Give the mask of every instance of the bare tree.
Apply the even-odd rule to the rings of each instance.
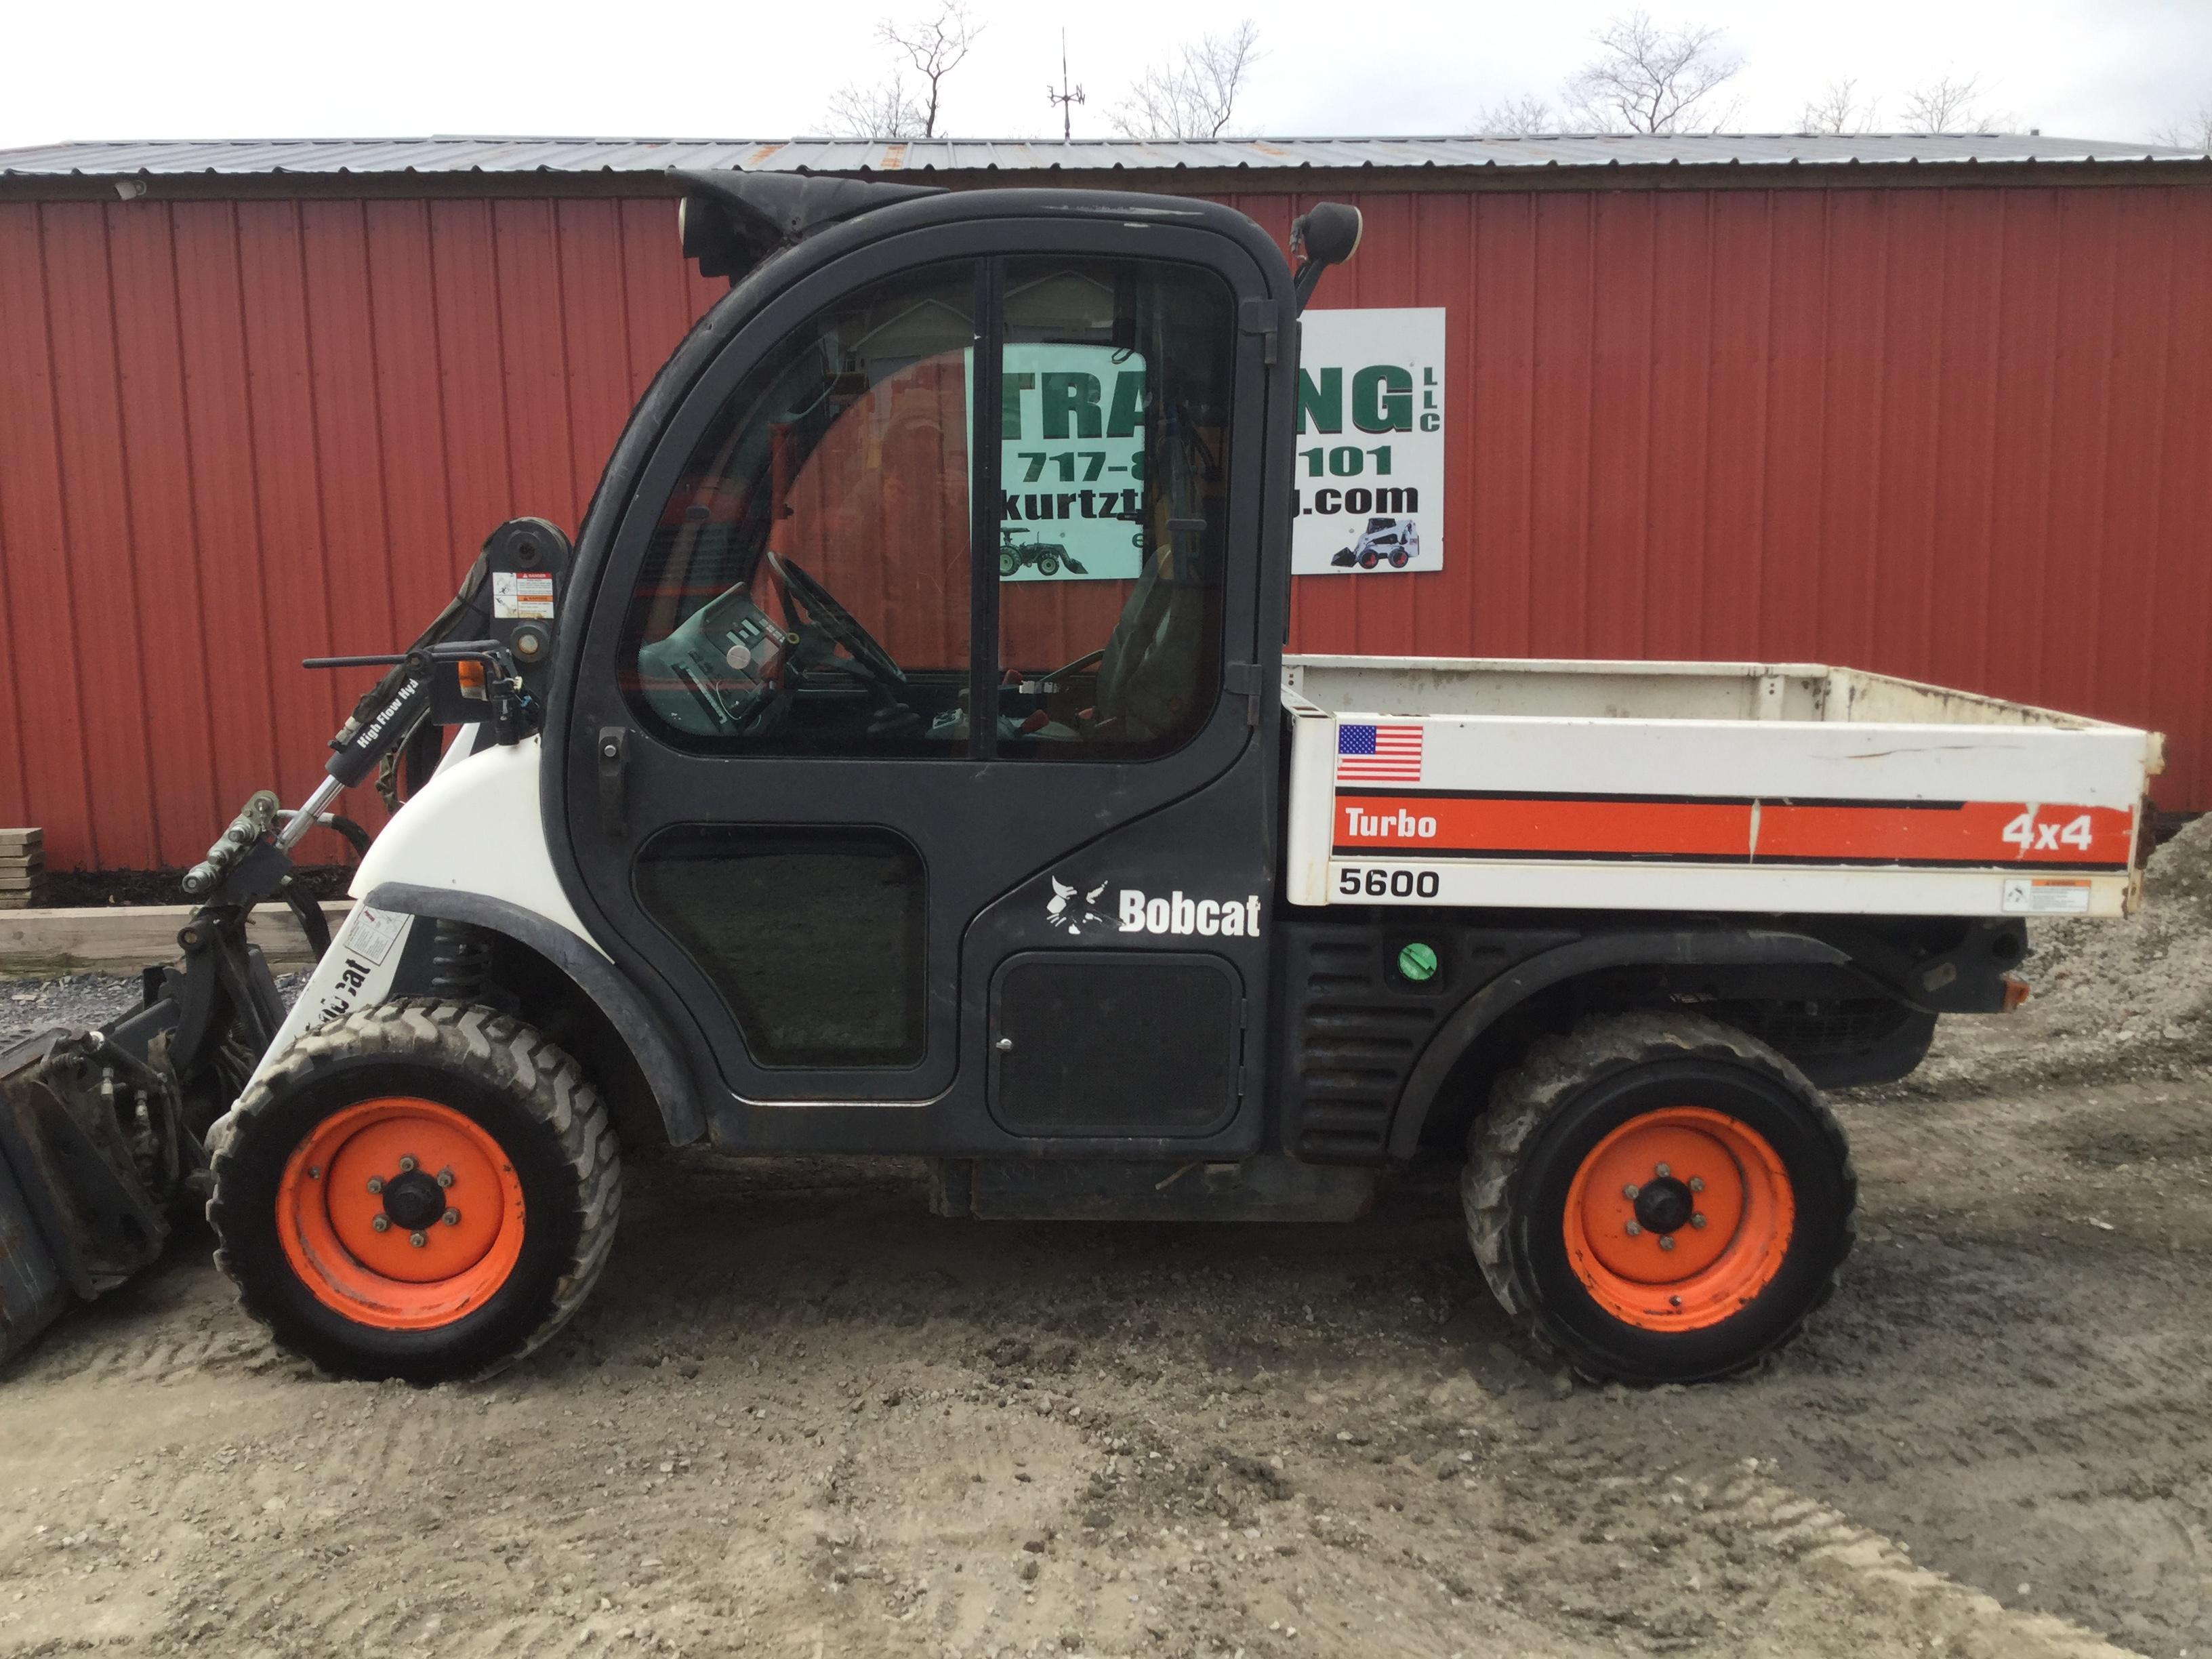
[[[1152,65],[1131,88],[1109,119],[1124,137],[1141,138],[1216,138],[1230,127],[1255,65],[1262,57],[1256,25],[1247,18],[1224,36],[1206,35],[1196,43],[1185,45],[1176,57]]]
[[[875,30],[878,40],[905,58],[920,76],[920,87],[909,93],[902,69],[895,67],[887,79],[871,87],[849,84],[830,97],[830,125],[840,136],[869,138],[907,138],[936,137],[940,118],[945,80],[965,59],[985,26],[974,19],[963,0],[939,0],[935,15],[911,22],[880,20]]]
[[[965,59],[985,27],[971,16],[964,0],[940,0],[935,17],[902,27],[887,20],[878,24],[878,38],[907,55],[927,89],[921,98],[923,137],[936,137],[944,80]]]
[[[1737,105],[1715,96],[1743,68],[1742,58],[1722,46],[1720,30],[1709,27],[1662,27],[1646,12],[1638,11],[1613,20],[1596,35],[1600,53],[1568,79],[1564,92],[1571,115],[1595,131],[1656,133],[1712,131],[1733,117]]]
[[[835,136],[860,139],[910,139],[924,136],[924,113],[909,94],[901,76],[895,72],[885,81],[867,88],[850,83],[830,96],[828,125]]]
[[[2203,154],[2212,154],[2212,102],[2199,106],[2192,115],[2168,122],[2154,132],[2153,138],[2159,143]]]
[[[2000,118],[1977,105],[1978,75],[1956,78],[1948,74],[1914,88],[1905,97],[1903,123],[1905,131],[1930,135],[1984,131],[2002,124]]]
[[[1558,124],[1551,106],[1543,98],[1532,94],[1522,94],[1481,106],[1474,123],[1474,131],[1485,136],[1526,137],[1549,134],[1558,131]]]
[[[1872,130],[1876,120],[1877,101],[1870,97],[1863,106],[1856,100],[1856,80],[1843,78],[1832,82],[1818,98],[1807,103],[1801,118],[1802,131],[1810,134],[1858,136]]]

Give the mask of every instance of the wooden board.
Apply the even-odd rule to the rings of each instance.
[[[9,904],[9,895],[0,894],[0,975],[40,975],[78,971],[128,974],[150,964],[174,961],[179,954],[175,937],[194,911],[187,905],[23,908]],[[305,940],[288,908],[279,904],[257,908],[249,925],[249,939],[262,948],[273,966],[281,969],[306,965],[310,960]],[[325,910],[335,933],[351,908],[350,899],[326,902]]]

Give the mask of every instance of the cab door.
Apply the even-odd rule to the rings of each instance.
[[[741,290],[709,317],[726,340],[660,427],[609,528],[567,708],[563,827],[580,908],[602,941],[695,1043],[715,1133],[730,1145],[979,1151],[1022,1139],[1156,1141],[1195,1151],[1251,1144],[1255,1012],[1261,1006],[1273,855],[1274,626],[1258,623],[1268,426],[1288,410],[1270,366],[1281,278],[1240,240],[1200,228],[996,217],[887,234],[808,270],[748,308]],[[1154,1050],[1168,1020],[1207,1084],[1119,1108],[1109,1073]]]

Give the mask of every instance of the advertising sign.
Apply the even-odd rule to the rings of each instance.
[[[1002,513],[998,556],[1002,580],[1133,580],[1141,566],[1146,362],[1140,354],[1105,346],[1012,343],[1005,348],[1002,387]]]
[[[1443,502],[1446,313],[1443,308],[1310,310],[1302,317],[1291,568],[1294,574],[1419,573],[1442,569],[1444,550]]]

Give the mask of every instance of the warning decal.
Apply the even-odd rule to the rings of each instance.
[[[552,620],[555,616],[554,580],[550,572],[494,572],[492,577],[495,619]]]

